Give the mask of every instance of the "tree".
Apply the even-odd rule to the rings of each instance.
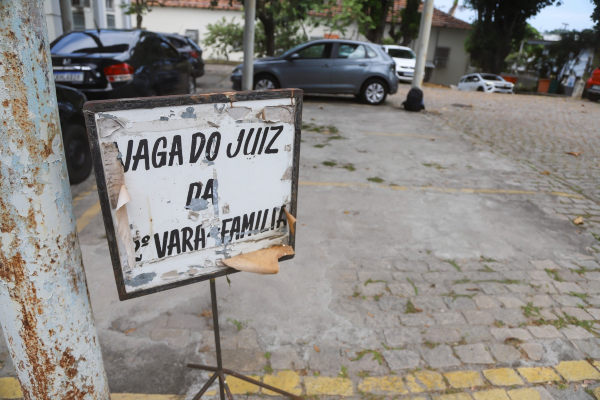
[[[414,39],[418,37],[420,27],[421,13],[418,11],[420,3],[420,0],[407,0],[405,8],[400,11],[401,19],[402,45],[406,46]]]
[[[458,3],[459,0],[453,0],[453,4],[448,13],[450,15],[454,17],[454,16],[459,4]]]
[[[466,5],[476,11],[476,20],[464,46],[470,55],[472,62],[483,70],[498,74],[502,72],[504,61],[511,51],[512,44],[516,41],[520,42],[524,37],[527,31],[527,20],[535,15],[545,7],[556,3],[560,5],[562,0],[466,0]]]
[[[141,30],[142,26],[143,15],[148,12],[152,11],[152,7],[156,5],[161,5],[160,1],[154,0],[134,0],[128,3],[121,4],[121,7],[126,11],[124,11],[126,15],[136,15],[136,28]]]

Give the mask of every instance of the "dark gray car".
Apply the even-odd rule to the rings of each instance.
[[[282,88],[299,88],[309,93],[353,94],[362,98],[366,103],[376,105],[383,103],[387,95],[396,93],[398,89],[398,80],[395,74],[395,64],[392,58],[378,45],[356,41],[342,40],[317,40],[300,45],[277,57],[258,59],[254,61],[254,90],[260,90]],[[238,65],[232,72],[231,78],[234,90],[241,90],[242,74],[242,65]]]

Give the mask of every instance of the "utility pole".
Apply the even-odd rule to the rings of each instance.
[[[110,396],[91,308],[77,235],[63,147],[52,70],[43,0],[0,1],[0,52],[3,56],[0,66],[0,211],[0,321],[25,399],[71,399],[108,400]]]
[[[74,30],[74,26],[72,11],[72,0],[59,0],[62,21],[63,33],[68,33]]]
[[[419,35],[418,39],[415,71],[411,86],[421,89],[424,76],[427,53],[430,34],[433,14],[433,0],[425,0],[424,2],[421,19]]]
[[[245,12],[244,41],[243,48],[244,46],[244,53],[242,77],[242,90],[253,90],[253,71],[254,49],[255,26],[255,22],[256,0],[245,0],[244,10]]]

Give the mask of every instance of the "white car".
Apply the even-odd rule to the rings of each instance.
[[[495,74],[476,73],[463,76],[459,82],[458,87],[459,90],[470,91],[478,91],[490,93],[494,92],[507,93],[514,93],[514,84],[505,80],[501,77]]]
[[[396,45],[384,45],[383,48],[393,59],[396,65],[396,76],[401,81],[412,82],[416,60],[415,53],[410,48]]]

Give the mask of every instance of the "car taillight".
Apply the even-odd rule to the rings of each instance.
[[[124,82],[129,81],[133,79],[134,72],[134,68],[130,65],[126,63],[121,63],[105,67],[103,70],[109,82]]]
[[[197,59],[198,57],[198,53],[196,51],[192,51],[190,54],[191,57]]]

